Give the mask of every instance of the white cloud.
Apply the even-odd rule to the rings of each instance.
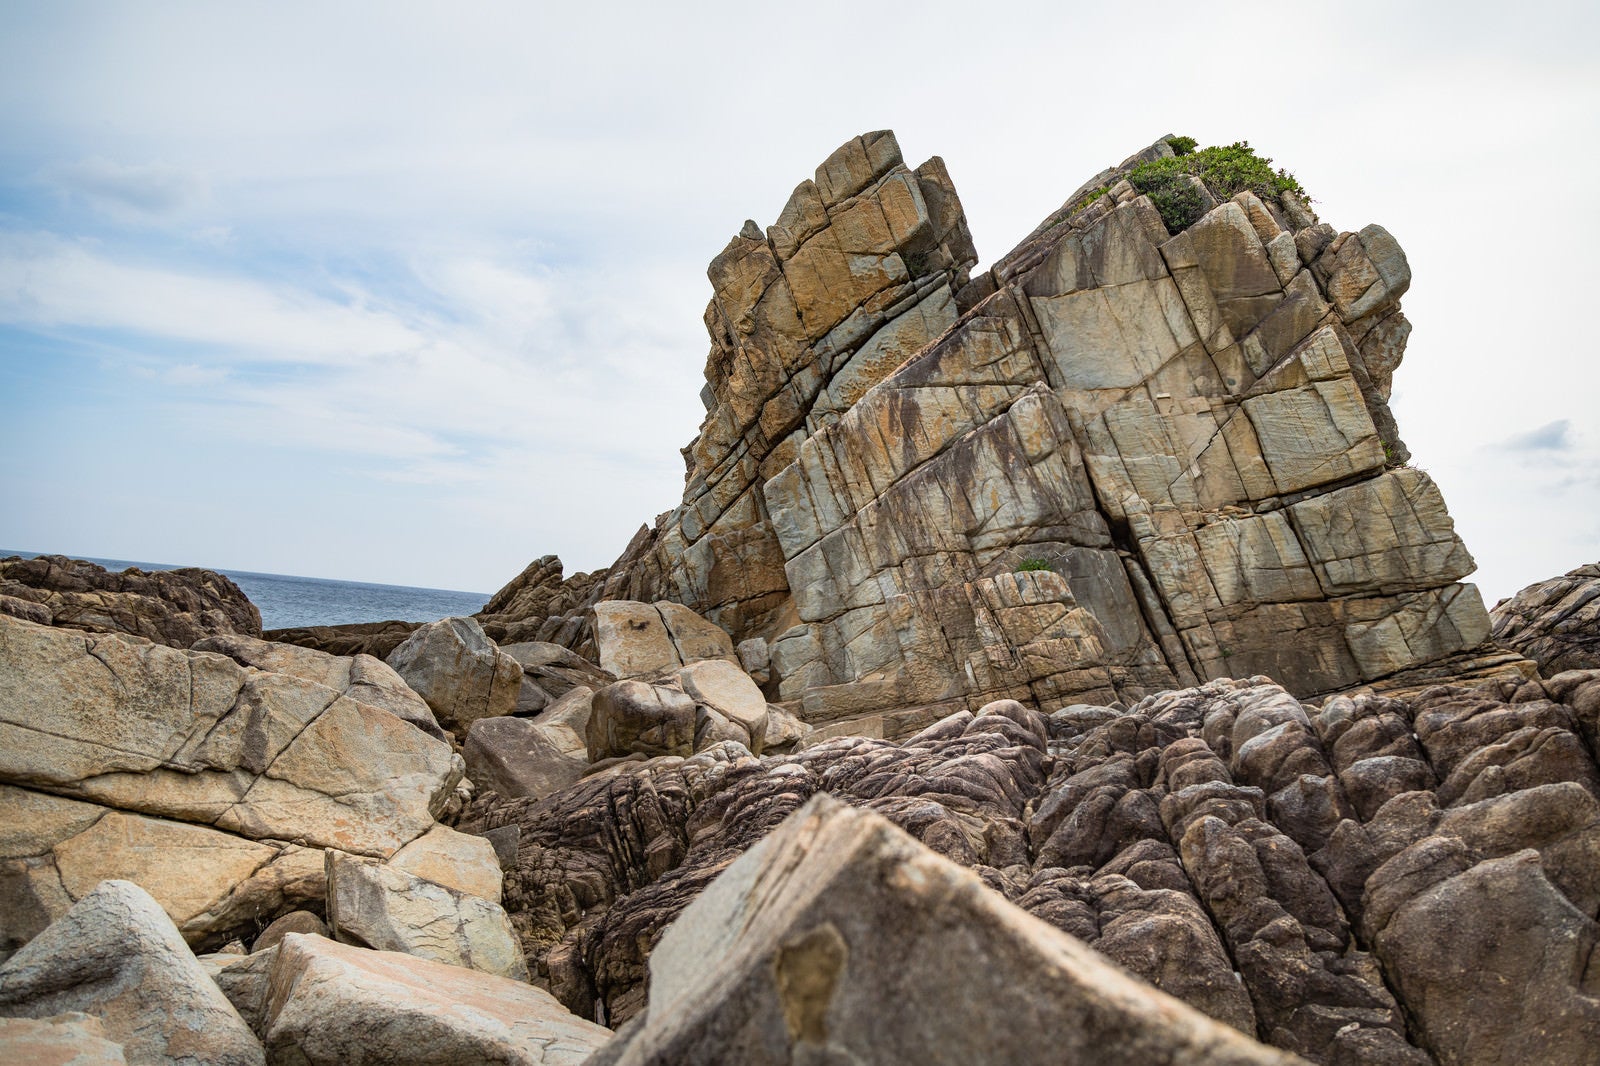
[[[124,164],[97,157],[56,165],[47,169],[41,177],[68,195],[80,197],[97,209],[119,217],[164,216],[193,205],[206,195],[207,185],[201,177],[176,167],[159,164]]]

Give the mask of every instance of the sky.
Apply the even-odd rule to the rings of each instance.
[[[1415,280],[1402,305],[1415,326],[1392,403],[1415,462],[1439,481],[1488,603],[1600,556],[1600,360],[1589,324],[1600,244],[1600,64],[1593,56],[1600,11],[1593,3],[1071,4],[921,4],[81,3],[0,4],[0,547],[489,592],[541,555],[559,553],[570,573],[609,565],[638,528],[680,500],[685,446],[702,418],[706,265],[748,218],[770,225],[795,185],[840,143],[868,129],[894,128],[909,163],[942,155],[964,203],[983,266],[1004,254],[1087,178],[1168,132],[1219,145],[1244,140],[1294,173],[1337,229],[1383,224],[1406,249]]]

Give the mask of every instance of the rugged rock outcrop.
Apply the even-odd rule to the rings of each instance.
[[[975,255],[951,181],[938,159],[908,170],[890,133],[851,140],[798,187],[773,227],[747,226],[712,264],[705,422],[687,453],[691,466],[682,504],[638,536],[589,597],[681,602],[724,626],[737,642],[765,641],[772,686],[811,723],[904,735],[950,711],[1013,697],[1043,708],[1081,700],[1109,703],[1221,676],[1269,674],[1302,696],[1333,692],[1477,649],[1489,632],[1476,588],[1458,582],[1474,568],[1429,477],[1409,466],[1386,400],[1410,327],[1398,306],[1411,278],[1403,251],[1379,225],[1344,234],[1317,222],[1294,192],[1229,192],[1201,176],[1184,176],[1195,211],[1172,224],[1134,182],[1185,145],[1164,140],[1093,178],[986,275],[967,281]]]
[[[425,710],[380,664],[352,660],[308,661],[320,654],[237,637],[217,638],[231,653],[178,650],[112,634],[88,634],[0,617],[0,952],[13,952],[109,877],[134,880],[155,896],[192,943],[208,946],[255,933],[278,915],[310,904],[320,909],[325,896],[324,853],[329,849],[387,860],[437,829],[436,819],[454,799],[463,764],[447,745],[396,714]]]
[[[1304,1061],[1270,1049],[1134,981],[1079,942],[1012,906],[967,871],[930,851],[882,818],[818,795],[721,874],[671,927],[652,956],[649,1010],[590,1061],[596,1066],[712,1062],[785,1065],[796,1062],[1032,1064],[1044,1059],[1061,1064],[1282,1064]],[[973,1004],[1005,1004],[992,1025],[976,1021]],[[1029,1019],[1027,1026],[1005,1024],[1004,1017]]]
[[[195,568],[148,572],[132,567],[115,574],[96,564],[55,554],[26,559],[15,557],[0,559],[0,613],[44,624],[94,632],[124,632],[182,649],[207,636],[236,634],[258,638],[262,635],[260,612],[229,577],[207,570]]]
[[[506,904],[534,967],[575,1013],[623,1023],[645,1007],[647,955],[672,921],[733,860],[819,791],[880,814],[1043,920],[1077,936],[1131,972],[1215,1018],[1314,1061],[1330,1063],[1587,1062],[1600,1009],[1584,959],[1600,939],[1600,781],[1594,757],[1600,702],[1600,672],[1570,672],[1552,680],[1429,689],[1409,702],[1370,694],[1304,705],[1269,680],[1218,681],[1149,698],[1129,709],[1072,705],[1045,717],[1011,700],[951,716],[902,744],[854,736],[826,740],[789,756],[754,758],[735,745],[611,768],[540,802],[485,799],[468,807],[462,829],[516,826],[520,844],[506,881]],[[1525,1013],[1524,997],[1543,1002],[1538,1025],[1507,1024]],[[1512,982],[1478,980],[1488,972],[1518,974]]]
[[[1567,670],[1600,670],[1600,562],[1578,567],[1564,575],[1528,586],[1509,599],[1499,602],[1491,613],[1493,640],[1536,661],[1547,676]]]
[[[263,631],[263,637],[272,641],[299,646],[338,656],[352,656],[363,654],[382,659],[420,627],[422,623],[389,620],[387,621],[327,626],[298,627]]]

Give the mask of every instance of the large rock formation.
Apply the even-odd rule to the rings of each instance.
[[[0,617],[0,955],[17,949],[107,878],[133,879],[155,896],[191,943],[209,945],[254,933],[278,915],[311,904],[319,910],[326,895],[325,850],[392,859],[420,838],[449,833],[434,821],[454,799],[463,764],[447,744],[418,727],[432,724],[424,704],[377,661],[343,660],[241,637],[211,638],[226,653],[178,650],[113,634],[88,634]]]
[[[515,826],[521,844],[506,881],[506,905],[534,967],[575,1013],[622,1023],[645,1008],[648,954],[674,919],[731,862],[819,791],[880,814],[1043,920],[1082,939],[1126,969],[1201,1012],[1319,1063],[1591,1062],[1600,1013],[1590,952],[1600,941],[1600,777],[1594,754],[1600,719],[1600,671],[1472,688],[1437,686],[1408,701],[1363,694],[1306,706],[1265,678],[1210,683],[1149,698],[1128,710],[1075,704],[1047,718],[1011,700],[952,716],[902,744],[853,736],[824,741],[792,755],[754,759],[735,745],[614,768],[542,801],[485,799],[470,807],[461,828],[479,831]]]
[[[1496,605],[1491,615],[1494,640],[1538,662],[1541,672],[1551,676],[1562,671],[1600,669],[1600,562],[1580,566],[1561,577],[1552,578],[1529,586]]]
[[[1474,649],[1489,633],[1477,590],[1458,581],[1474,568],[1431,479],[1409,466],[1386,400],[1410,328],[1398,306],[1411,278],[1403,251],[1381,226],[1343,234],[1317,222],[1294,192],[1216,196],[1217,186],[1190,177],[1196,217],[1173,226],[1129,181],[1140,165],[1175,156],[1165,140],[1092,179],[986,275],[966,281],[975,255],[952,184],[938,159],[908,170],[890,133],[851,140],[797,188],[773,227],[747,226],[712,264],[705,424],[687,453],[691,466],[682,504],[641,534],[587,596],[682,602],[724,626],[736,641],[766,640],[777,693],[813,724],[894,712],[892,731],[1005,696],[1040,706],[1125,700],[1215,677],[1268,673],[1302,696],[1333,692]],[[570,613],[541,627],[584,643]],[[560,575],[541,559],[547,590]]]
[[[130,634],[182,649],[207,636],[236,634],[257,637],[262,635],[260,612],[229,577],[207,570],[195,568],[148,572],[132,567],[115,574],[96,564],[54,554],[27,559],[14,556],[0,560],[0,612],[39,623],[95,632],[117,632]]]

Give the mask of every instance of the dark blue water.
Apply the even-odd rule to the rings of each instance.
[[[228,570],[208,567],[231,578],[260,610],[264,629],[398,620],[428,623],[446,617],[470,615],[482,608],[489,598],[488,594]],[[133,566],[146,571],[179,569],[181,565],[83,557],[114,572]],[[12,555],[32,557],[40,553],[0,549],[0,558]]]

